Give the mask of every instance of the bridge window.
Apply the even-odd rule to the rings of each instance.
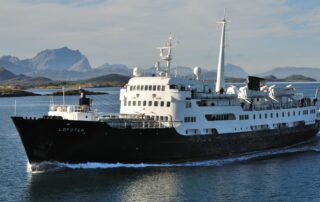
[[[186,108],[191,108],[191,102],[186,102]]]
[[[138,106],[141,106],[141,101],[138,101]]]
[[[153,85],[153,91],[156,91],[156,85]]]
[[[165,85],[162,85],[161,87],[161,91],[164,91],[165,89]]]
[[[136,106],[136,101],[133,101],[132,105],[135,106]]]
[[[273,113],[270,114],[271,118],[273,118]]]
[[[149,106],[152,106],[152,101],[149,101]]]
[[[143,101],[143,106],[146,106],[147,101]]]
[[[266,112],[265,117],[267,120],[267,114]]]
[[[161,107],[165,106],[164,105],[164,101],[161,101],[160,104]]]
[[[150,85],[148,87],[150,92],[151,90],[152,92],[152,85]]]
[[[254,113],[253,115],[253,119],[257,118],[256,117]]]
[[[157,87],[157,91],[160,91],[161,87],[159,84]]]
[[[170,102],[168,101],[166,106],[169,107],[170,107]]]
[[[144,87],[145,91],[148,91],[148,86],[146,84]]]
[[[140,89],[140,85],[138,85],[137,88],[138,92]]]
[[[279,116],[278,111],[276,114],[277,119]]]
[[[128,104],[128,106],[131,106],[131,101],[129,101]]]
[[[157,107],[158,105],[158,101],[154,101],[154,106]]]

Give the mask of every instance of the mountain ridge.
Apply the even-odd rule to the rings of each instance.
[[[73,50],[65,46],[57,49],[46,49],[38,53],[32,58],[22,60],[15,56],[7,55],[0,57],[0,65],[15,74],[21,74],[33,77],[46,77],[55,80],[74,80],[87,79],[100,76],[100,75],[115,74],[119,74],[125,76],[131,76],[133,68],[130,68],[123,64],[112,64],[106,63],[100,66],[93,68],[90,63],[87,57],[78,50]],[[301,75],[318,80],[320,80],[320,68],[312,67],[278,67],[260,74],[256,74],[256,76],[264,77],[269,75],[273,75],[280,79],[293,75]],[[226,64],[225,69],[225,76],[235,78],[244,78],[249,75],[242,67],[232,64]],[[193,68],[185,66],[178,66],[171,69],[172,76],[178,75],[180,77],[189,78],[193,78]],[[209,80],[216,80],[216,69],[202,68],[202,79]],[[141,69],[143,75],[156,75],[155,67],[149,67],[151,68]]]
[[[270,75],[273,75],[277,77],[278,78],[284,78],[293,75],[301,75],[315,79],[319,81],[320,79],[320,68],[314,67],[277,67],[270,70],[260,74],[257,75],[261,77],[262,77]]]

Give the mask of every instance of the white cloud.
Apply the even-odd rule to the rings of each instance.
[[[301,59],[297,60],[289,54],[293,51],[286,48],[286,44],[280,42],[296,38],[310,41],[319,30],[319,9],[309,13],[295,15],[296,10],[283,0],[253,0],[219,0],[215,1],[207,0],[198,1],[192,0],[163,1],[141,0],[124,0],[120,1],[114,0],[103,1],[91,0],[74,1],[68,4],[49,1],[29,1],[22,3],[21,1],[3,0],[0,4],[0,36],[1,43],[0,55],[10,54],[22,57],[31,57],[37,52],[46,48],[55,48],[65,46],[80,50],[87,55],[93,65],[97,65],[107,62],[146,67],[152,66],[158,58],[158,52],[154,47],[161,44],[170,32],[174,33],[180,42],[175,53],[175,64],[193,66],[198,65],[212,68],[216,66],[219,34],[216,30],[216,21],[222,16],[225,6],[231,21],[228,36],[230,45],[232,62],[241,65],[249,71],[260,71],[274,66],[289,65],[318,66],[316,53],[310,52],[306,60]],[[300,43],[296,44],[305,52],[307,48]],[[314,37],[313,44],[319,46],[319,41]],[[275,40],[281,43],[269,43]]]

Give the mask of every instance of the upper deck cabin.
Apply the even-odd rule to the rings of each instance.
[[[252,86],[248,85],[238,88],[234,86],[228,87],[226,91],[216,93],[214,90],[215,85],[213,83],[190,79],[163,77],[159,76],[157,77],[134,77],[130,79],[128,83],[121,89],[120,96],[121,105],[120,106],[120,114],[125,115],[135,115],[138,117],[142,115],[158,116],[162,116],[165,114],[173,114],[175,110],[171,108],[173,103],[177,104],[186,105],[194,102],[197,107],[234,106],[241,106],[244,111],[259,110],[267,110],[285,108],[293,108],[312,105],[316,104],[311,100],[302,97],[298,99],[292,86],[280,89],[273,85],[269,87],[265,86],[259,87],[253,89]]]

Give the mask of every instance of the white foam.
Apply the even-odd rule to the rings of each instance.
[[[131,164],[121,163],[98,163],[94,162],[74,164],[55,162],[44,162],[31,165],[32,171],[34,173],[44,172],[49,171],[55,171],[67,169],[100,169],[123,168],[135,168],[140,169],[138,168],[157,167],[178,167],[201,166],[218,166],[257,159],[271,157],[284,154],[313,151],[314,152],[320,152],[320,146],[303,146],[301,147],[293,147],[264,151],[248,153],[242,155],[225,158],[221,159],[213,160],[200,161],[180,163],[156,163],[158,164],[146,163]]]

